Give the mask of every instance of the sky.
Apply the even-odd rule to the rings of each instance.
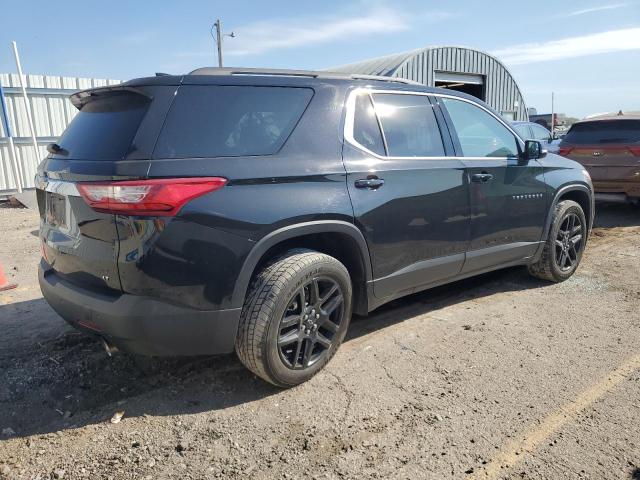
[[[224,37],[224,66],[319,69],[432,45],[452,45],[476,48],[493,54],[505,63],[520,86],[528,107],[534,107],[541,113],[551,111],[551,91],[555,92],[556,111],[580,118],[589,114],[620,110],[640,110],[640,0],[492,1],[462,0],[447,2],[423,0],[324,0],[315,2],[275,0],[264,1],[164,0],[149,1],[39,0],[0,0],[0,73],[14,73],[16,69],[10,45],[11,40],[18,42],[24,73],[119,79],[124,80],[160,72],[184,73],[198,67],[217,65],[216,47],[210,32],[215,18],[221,18],[224,32],[236,34],[234,38]]]

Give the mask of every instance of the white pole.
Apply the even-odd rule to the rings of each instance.
[[[20,82],[21,89],[24,100],[32,141],[34,149],[36,163],[39,162],[39,152],[35,129],[29,101],[26,90],[26,79],[23,74],[18,51],[16,42],[12,40],[12,45]]]

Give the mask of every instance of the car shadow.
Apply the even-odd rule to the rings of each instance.
[[[70,329],[50,308],[43,298],[0,306],[0,322],[13,331],[14,337],[0,339],[0,428],[9,428],[19,437],[49,433],[108,421],[115,412],[124,410],[127,417],[180,415],[223,409],[250,402],[278,393],[279,389],[259,379],[244,368],[234,355],[211,357],[173,358],[149,358],[121,353],[108,357],[98,339]],[[345,343],[376,330],[455,303],[501,292],[541,287],[544,283],[531,278],[521,268],[501,271],[462,281],[396,300],[380,308],[367,317],[357,317],[353,319]],[[39,327],[47,333],[38,337],[28,330],[34,320],[39,317]]]
[[[640,206],[624,203],[597,202],[595,210],[594,229],[607,229],[619,227],[623,227],[640,226]]]

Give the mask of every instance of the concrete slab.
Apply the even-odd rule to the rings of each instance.
[[[38,209],[35,189],[29,189],[22,192],[23,193],[18,193],[11,196],[11,200],[15,200],[16,201],[27,208],[31,209],[36,210]]]

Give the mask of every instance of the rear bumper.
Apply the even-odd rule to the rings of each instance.
[[[39,282],[44,298],[62,318],[76,328],[98,335],[120,349],[139,354],[157,356],[177,356],[223,354],[233,352],[241,309],[203,311],[174,305],[153,298],[127,294],[109,295],[82,288],[63,280],[52,270],[46,270],[46,264],[40,263],[39,270]]]
[[[640,181],[599,181],[593,180],[594,189],[596,193],[624,194],[628,197],[636,198],[640,197]]]

